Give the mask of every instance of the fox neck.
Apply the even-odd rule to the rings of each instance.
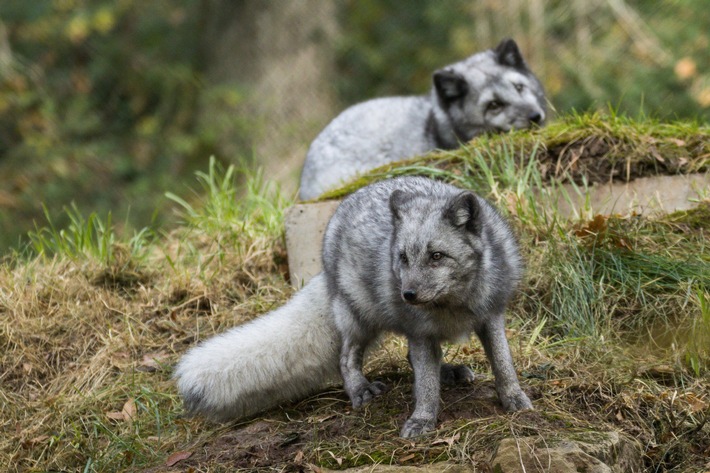
[[[442,127],[440,122],[437,118],[437,113],[433,110],[431,110],[427,119],[426,126],[426,133],[436,149],[453,149],[457,147],[459,143],[459,140],[455,133],[452,132],[450,127],[446,128]]]
[[[426,121],[426,133],[436,149],[441,149],[448,150],[457,148],[462,144],[467,142],[474,137],[486,132],[485,127],[481,126],[480,129],[468,130],[465,133],[460,124],[456,122],[444,108],[439,104],[436,96],[436,92],[432,89],[430,100],[432,106]]]

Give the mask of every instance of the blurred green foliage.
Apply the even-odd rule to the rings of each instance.
[[[0,3],[0,149],[0,165],[3,177],[0,187],[0,226],[7,230],[0,234],[0,249],[17,243],[17,238],[36,224],[44,225],[42,202],[59,226],[69,220],[69,214],[61,211],[73,201],[85,214],[98,209],[103,215],[111,209],[122,221],[141,227],[162,216],[170,202],[162,197],[166,189],[193,182],[195,169],[202,169],[210,155],[216,152],[216,139],[206,121],[197,120],[198,110],[219,101],[240,99],[234,90],[205,89],[200,74],[200,2],[185,0],[119,0],[5,0]]]
[[[43,203],[59,227],[68,222],[69,214],[61,212],[75,202],[79,212],[113,213],[116,221],[125,221],[129,227],[159,226],[173,203],[163,195],[194,183],[194,170],[204,170],[211,155],[233,164],[252,157],[250,136],[256,125],[248,109],[235,113],[246,100],[250,84],[210,84],[204,79],[210,43],[220,36],[204,30],[211,9],[222,0],[3,0],[0,4],[0,223],[0,253],[37,224],[44,225]],[[710,117],[710,17],[704,0],[671,1],[577,0],[568,1],[430,0],[339,0],[338,76],[326,85],[336,87],[342,106],[376,96],[427,92],[432,70],[497,44],[504,36],[517,39],[532,69],[540,76],[557,111],[613,109],[633,116],[642,113],[663,119],[695,118],[706,122]],[[288,126],[283,117],[274,117],[268,128],[281,131]],[[232,146],[223,147],[223,136],[228,135]]]

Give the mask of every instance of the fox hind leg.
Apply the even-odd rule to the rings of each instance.
[[[445,385],[468,385],[473,383],[475,379],[475,374],[468,366],[462,365],[457,365],[446,363],[441,364],[441,383]]]
[[[457,385],[468,385],[473,383],[475,379],[475,373],[468,366],[462,365],[458,365],[447,363],[441,363],[440,372],[440,376],[441,384],[450,386]],[[408,352],[407,359],[412,366],[411,352]]]
[[[345,390],[354,408],[358,408],[368,403],[381,394],[386,391],[386,385],[380,381],[369,382],[362,372],[364,353],[369,344],[376,338],[376,334],[371,333],[360,324],[346,301],[336,297],[333,303],[333,311],[338,329],[341,336],[340,370],[343,380]]]

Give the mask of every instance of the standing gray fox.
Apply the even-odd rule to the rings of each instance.
[[[383,383],[369,381],[362,373],[364,352],[384,331],[404,335],[408,341],[408,359],[414,371],[414,411],[401,430],[402,437],[415,437],[435,428],[438,413],[441,383],[470,383],[475,376],[468,367],[442,363],[442,341],[463,342],[476,332],[492,365],[497,393],[504,408],[509,412],[533,407],[519,385],[504,330],[504,311],[521,278],[522,264],[514,234],[503,218],[486,200],[468,191],[422,177],[402,177],[372,184],[350,195],[341,203],[328,225],[323,241],[323,270],[281,308],[209,340],[190,350],[180,361],[174,374],[188,410],[218,420],[243,417],[317,391],[336,378],[339,369],[345,391],[356,409],[386,391]]]
[[[502,132],[543,124],[546,117],[546,101],[544,91],[539,81],[527,66],[516,43],[511,38],[503,41],[494,49],[484,51],[434,72],[432,89],[428,95],[378,98],[354,105],[340,114],[318,135],[309,148],[302,171],[299,196],[301,200],[313,199],[362,173],[388,163],[413,157],[437,149],[452,149],[486,132]]]

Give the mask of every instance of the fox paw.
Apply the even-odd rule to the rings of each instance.
[[[435,429],[435,419],[415,418],[409,418],[405,423],[401,431],[400,436],[404,438],[410,438],[420,436]]]
[[[533,408],[532,404],[529,398],[522,390],[519,390],[510,394],[502,395],[500,397],[501,402],[504,408],[507,412],[512,412],[529,409],[532,410]]]
[[[464,385],[473,383],[475,379],[475,374],[470,368],[464,365],[456,365],[445,363],[441,365],[441,383],[448,385]]]
[[[372,401],[376,397],[385,392],[387,388],[385,384],[378,381],[364,384],[349,394],[353,407],[358,408]]]

